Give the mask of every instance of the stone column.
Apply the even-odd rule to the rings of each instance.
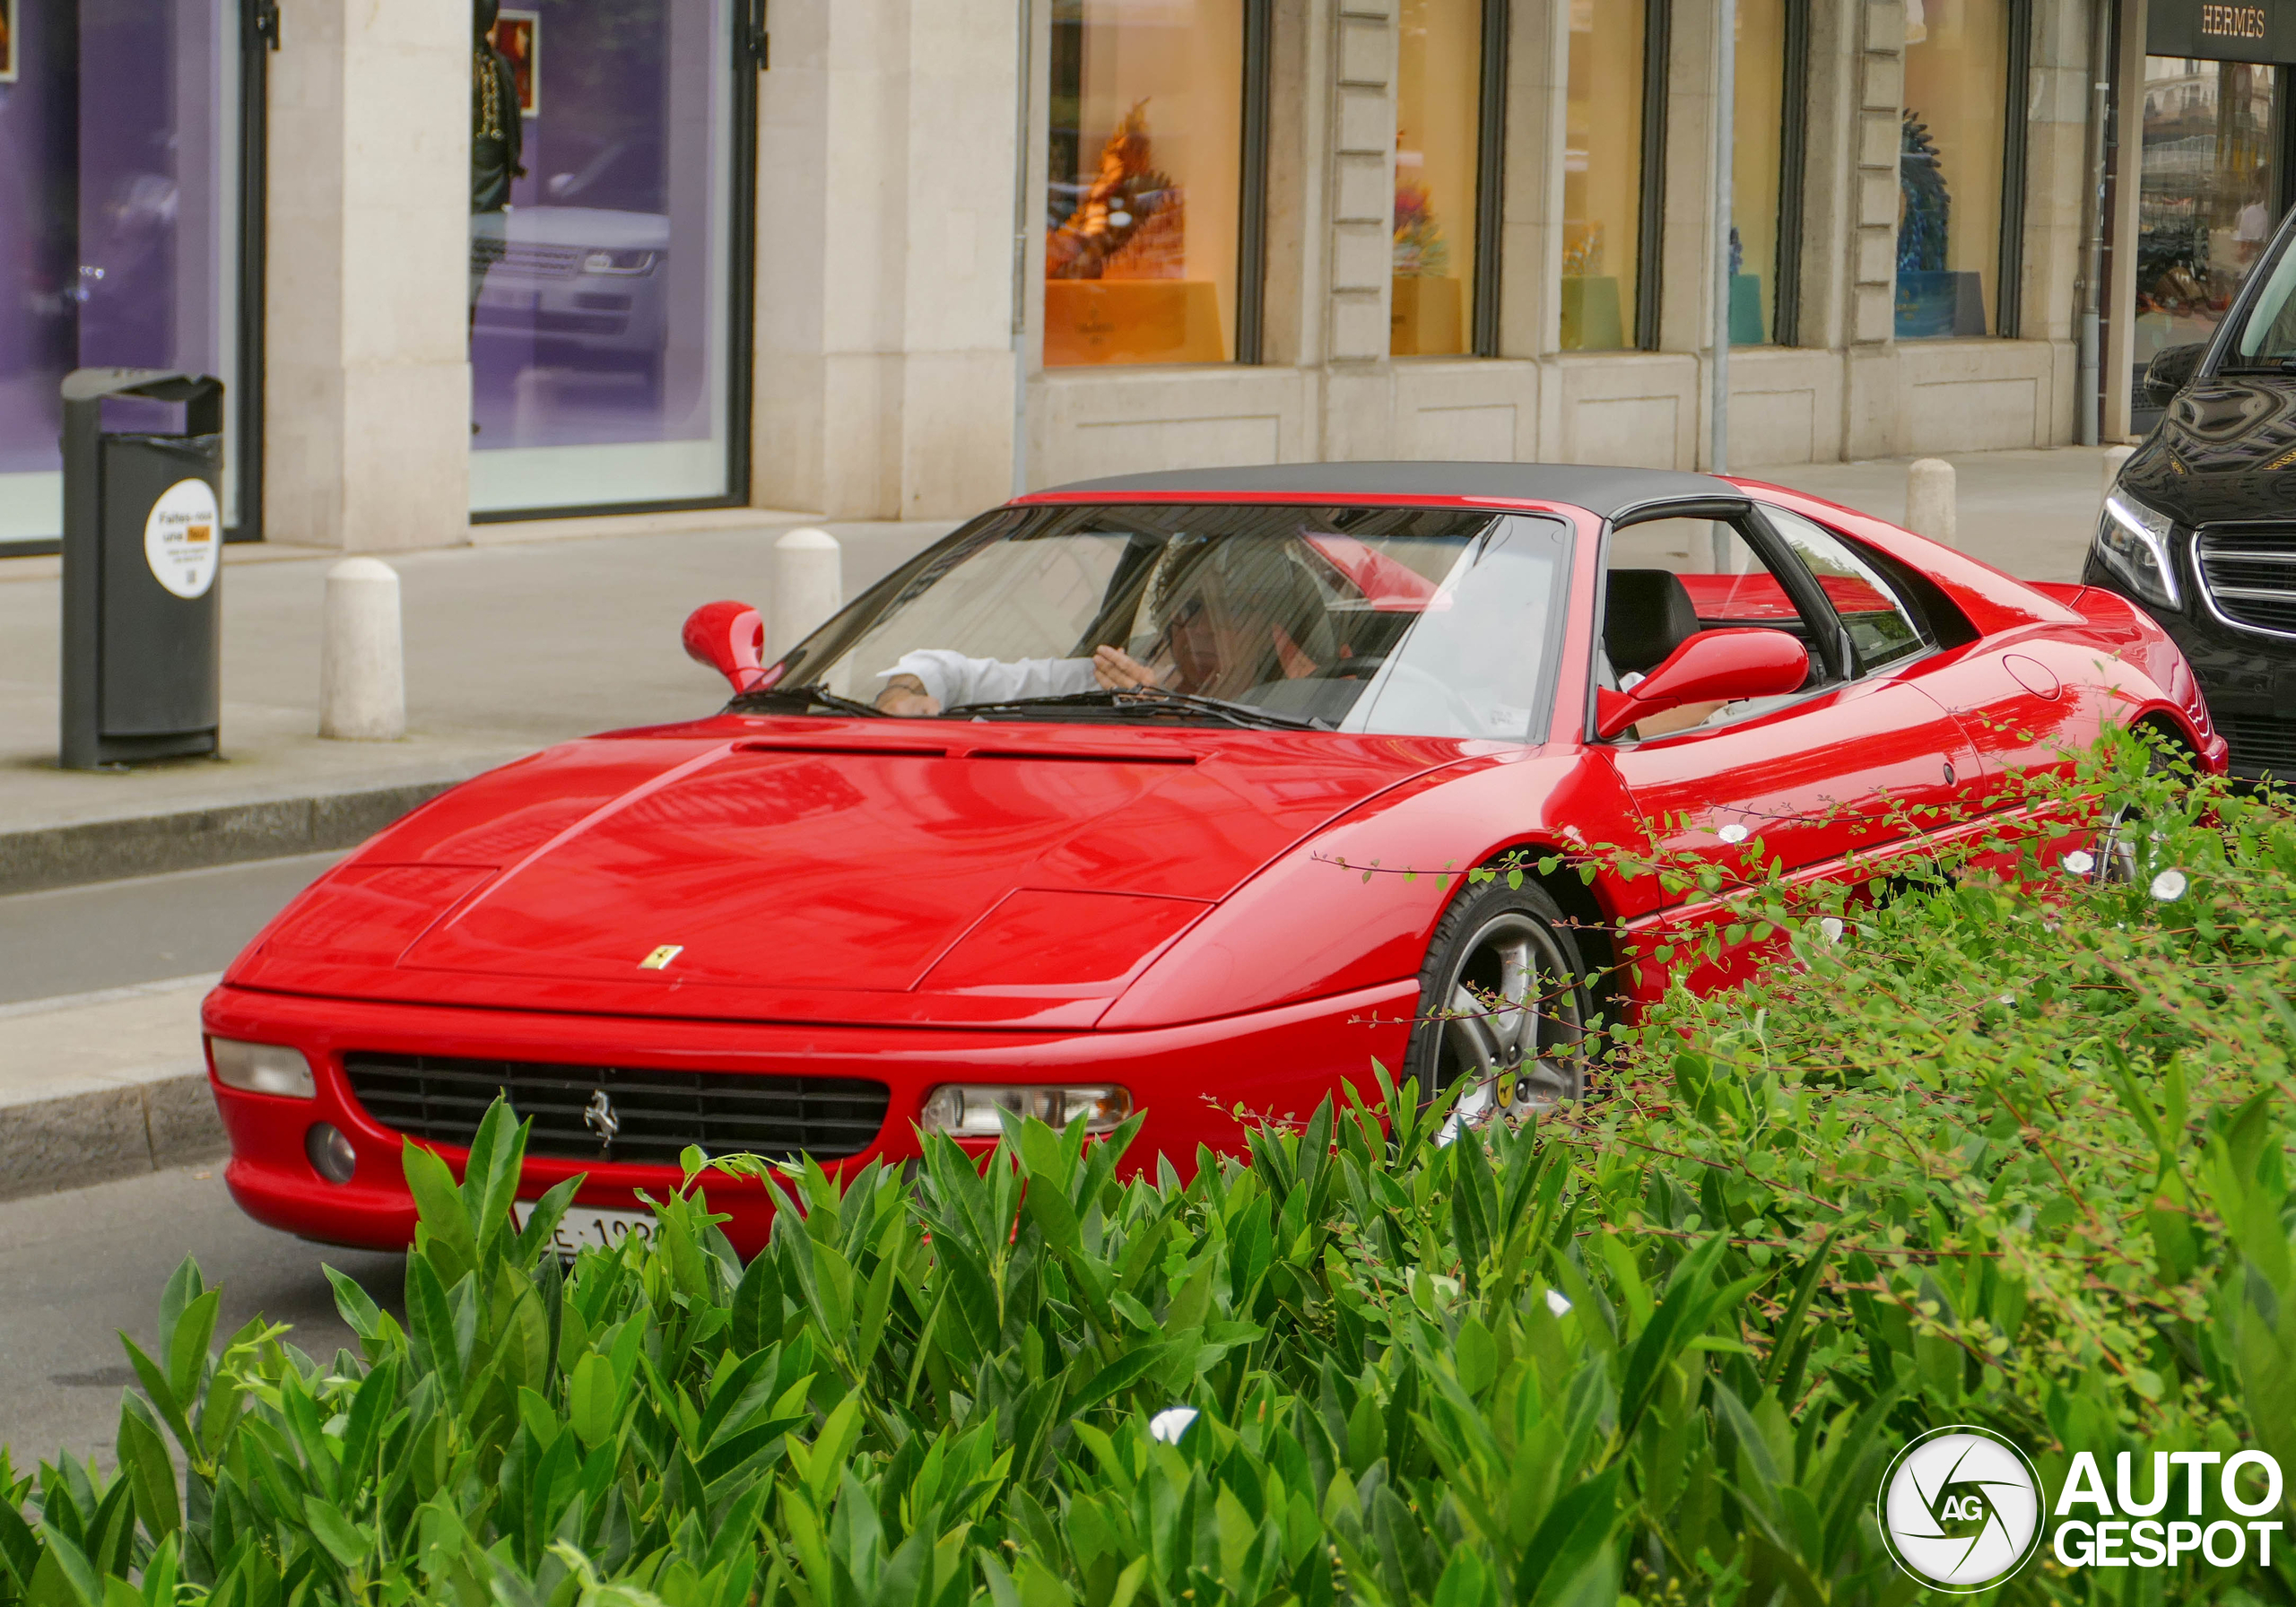
[[[1324,458],[1339,460],[1382,457],[1393,451],[1391,378],[1388,366],[1392,289],[1397,24],[1395,0],[1340,0],[1335,19],[1329,274],[1326,349],[1328,366],[1325,400]]]
[[[469,377],[466,327],[472,15],[468,0],[283,0],[282,48],[272,62],[269,100],[265,482],[267,534],[274,539],[360,552],[454,545],[468,539]]]
[[[761,77],[754,500],[847,518],[955,517],[1004,499],[1010,490],[1013,414],[1010,329],[1018,46],[1013,0],[782,0],[773,8],[772,70]]]
[[[1901,425],[1894,330],[1894,284],[1899,205],[1899,129],[1903,88],[1904,0],[1864,0],[1857,68],[1860,91],[1855,115],[1856,199],[1850,238],[1844,401],[1843,457],[1891,456],[1899,451]]]

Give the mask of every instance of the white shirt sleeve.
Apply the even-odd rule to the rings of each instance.
[[[903,673],[915,677],[944,709],[959,705],[1023,698],[1062,695],[1091,690],[1096,684],[1091,658],[1048,658],[1011,661],[970,657],[949,649],[919,649],[904,655],[893,668],[878,674],[881,682]]]

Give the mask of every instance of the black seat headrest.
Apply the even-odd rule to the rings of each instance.
[[[1664,569],[1613,569],[1608,572],[1604,632],[1605,650],[1616,673],[1649,673],[1702,627],[1688,593],[1676,574]]]

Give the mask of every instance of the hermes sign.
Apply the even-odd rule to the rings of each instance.
[[[2153,0],[2148,10],[2146,50],[2152,55],[2205,59],[2276,63],[2296,61],[2296,0]]]

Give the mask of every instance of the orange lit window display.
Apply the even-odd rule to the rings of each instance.
[[[1633,0],[1568,0],[1570,19],[1564,169],[1564,227],[1560,344],[1563,350],[1612,350],[1635,345],[1641,229],[1646,8]]]
[[[1476,256],[1476,214],[1483,0],[1404,0],[1400,33],[1390,351],[1396,355],[1457,354],[1470,350]]]
[[[1056,0],[1052,20],[1043,361],[1048,366],[1228,361],[1234,356],[1243,112],[1243,0]]]

